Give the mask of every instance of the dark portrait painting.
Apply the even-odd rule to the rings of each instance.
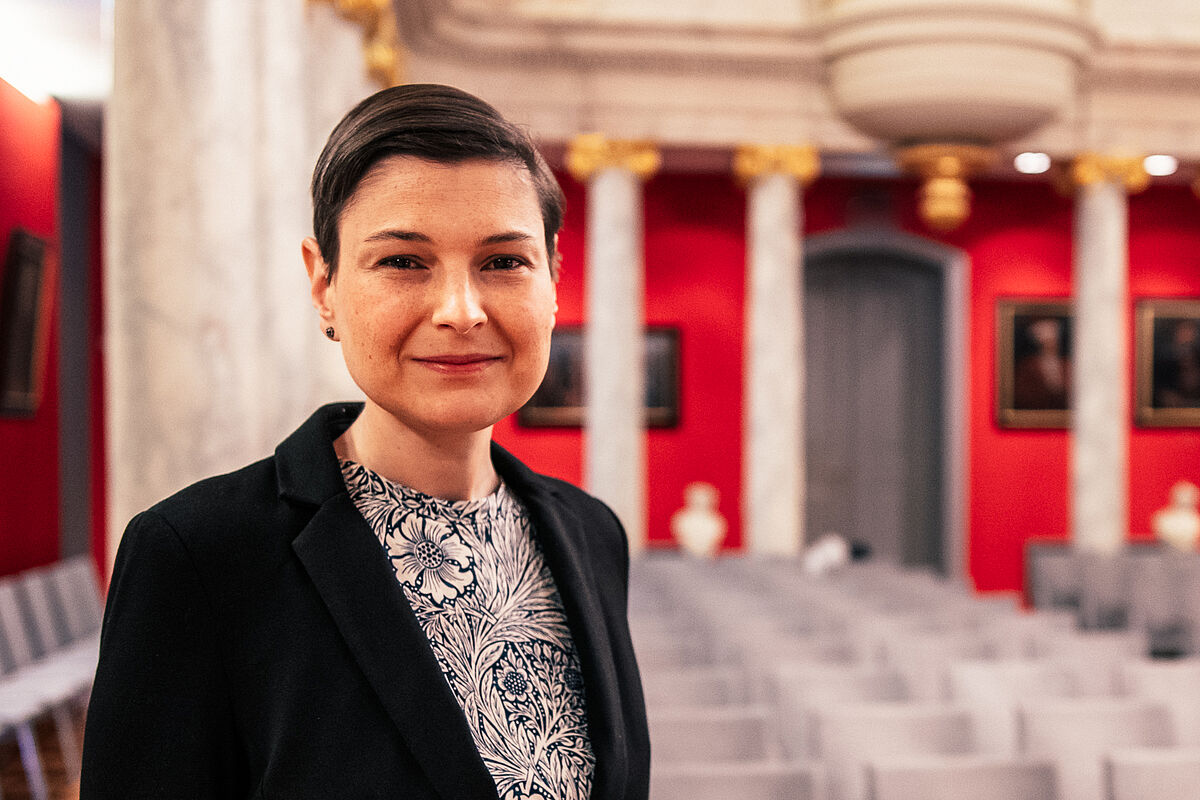
[[[584,421],[585,389],[584,334],[581,326],[559,326],[553,333],[547,373],[535,394],[518,412],[518,424],[530,427],[580,427]],[[670,327],[650,327],[645,333],[645,398],[646,426],[651,427],[674,427],[679,421],[679,353],[678,330]]]
[[[43,377],[48,320],[45,306],[47,297],[46,263],[46,241],[20,228],[15,228],[10,234],[5,255],[3,278],[0,282],[0,413],[22,416],[34,414],[39,404]]]
[[[1072,380],[1072,318],[1070,301],[1065,299],[1006,299],[999,302],[997,310],[997,417],[1000,425],[1006,427],[1068,427]]]
[[[1142,300],[1137,307],[1136,346],[1136,415],[1138,423],[1145,426],[1200,426],[1200,300]]]

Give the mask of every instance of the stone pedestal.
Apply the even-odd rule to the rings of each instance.
[[[610,505],[625,526],[632,550],[641,550],[646,540],[645,368],[644,345],[644,274],[641,182],[658,168],[658,154],[648,143],[611,141],[595,135],[577,137],[568,154],[568,168],[574,177],[588,184],[587,223],[587,324],[585,332],[585,395],[584,478],[587,489]]]
[[[804,384],[802,211],[802,186],[816,176],[820,163],[812,147],[740,147],[735,160],[735,173],[748,184],[748,232],[745,353],[743,495],[742,523],[747,552],[760,554],[796,554],[803,548],[804,492]]]

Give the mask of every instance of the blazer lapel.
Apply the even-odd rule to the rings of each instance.
[[[569,627],[579,654],[584,678],[589,733],[596,761],[591,798],[595,800],[624,797],[628,758],[624,734],[625,726],[613,649],[598,595],[599,590],[592,578],[587,545],[588,532],[583,521],[557,494],[551,485],[497,445],[492,446],[493,461],[499,473],[526,505],[567,614]]]
[[[477,750],[466,719],[442,673],[426,637],[372,531],[353,505],[343,483],[324,423],[319,436],[305,435],[308,423],[277,448],[282,495],[320,505],[314,516],[292,545],[357,662],[432,785],[445,799],[497,797],[495,785]],[[345,407],[326,407],[316,416],[344,411]],[[350,421],[359,407],[350,406]]]

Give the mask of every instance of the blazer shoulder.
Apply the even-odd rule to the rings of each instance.
[[[207,564],[219,569],[231,559],[242,559],[287,545],[311,518],[313,511],[280,498],[274,457],[268,457],[236,471],[202,480],[187,487],[150,507],[137,518],[144,524],[154,518],[170,528],[183,546],[199,564]]]

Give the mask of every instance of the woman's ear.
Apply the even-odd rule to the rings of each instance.
[[[323,328],[334,323],[334,300],[336,292],[328,273],[328,267],[320,252],[320,248],[314,237],[310,236],[302,241],[302,255],[310,283],[311,300],[321,319]]]

